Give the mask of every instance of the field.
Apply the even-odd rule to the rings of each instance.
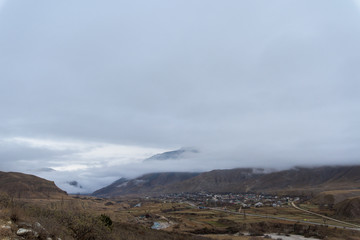
[[[256,239],[256,236],[262,236],[271,233],[296,234],[317,239],[325,237],[329,239],[336,239],[340,236],[348,236],[348,239],[358,240],[359,231],[351,230],[349,225],[325,219],[321,217],[303,212],[290,206],[252,208],[236,211],[235,207],[230,206],[226,208],[212,208],[200,209],[191,203],[181,202],[161,201],[157,199],[129,198],[107,199],[83,196],[74,196],[64,199],[37,199],[22,201],[22,209],[34,209],[34,205],[39,209],[47,209],[54,212],[88,213],[94,216],[106,215],[114,222],[114,226],[118,225],[122,230],[125,225],[135,227],[135,231],[145,231],[146,235],[153,234],[166,234],[171,237],[174,233],[181,238],[182,234],[215,239]],[[315,205],[301,203],[300,207],[329,216],[334,213],[330,210],[324,210]],[[27,214],[35,217],[40,214],[26,210]],[[351,223],[360,223],[356,220]]]
[[[321,239],[325,237],[329,239],[337,239],[341,236],[346,236],[350,240],[360,240],[359,231],[351,230],[351,226],[344,223],[340,223],[301,211],[291,206],[250,208],[240,210],[234,206],[200,209],[191,202],[182,202],[162,201],[158,199],[128,198],[107,199],[84,196],[70,196],[66,198],[50,199],[15,200],[12,207],[1,207],[2,219],[5,221],[15,213],[18,221],[37,222],[41,223],[45,228],[54,229],[54,236],[60,236],[64,239],[92,239],[90,238],[80,238],[67,228],[74,228],[74,224],[96,229],[104,239],[155,239],[162,235],[161,239],[232,239],[236,240],[247,239],[262,239],[264,235],[272,233],[288,234],[294,234]],[[89,219],[98,225],[97,216],[107,216],[113,223],[110,230],[99,225],[97,229],[87,223]],[[301,208],[329,216],[333,216],[333,211],[320,208],[316,205],[310,204],[300,204]],[[351,221],[359,224],[359,219]],[[79,219],[75,223],[70,219]],[[97,237],[93,239],[103,239]]]

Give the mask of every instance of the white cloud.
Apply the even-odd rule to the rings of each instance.
[[[24,145],[28,147],[45,149],[57,151],[77,151],[76,155],[81,158],[91,159],[96,158],[145,158],[151,156],[155,153],[165,151],[168,149],[160,148],[155,148],[136,146],[127,145],[113,144],[98,142],[83,141],[65,140],[43,139],[39,138],[17,137],[8,138],[2,139],[2,141],[15,144]]]
[[[67,171],[71,172],[74,171],[85,170],[89,168],[89,166],[77,164],[72,164],[70,165],[57,167],[53,167],[54,170],[59,171]]]
[[[144,0],[140,4],[129,1],[73,1],[69,4],[62,1],[8,1],[0,0],[2,7],[0,30],[1,34],[0,43],[0,132],[2,136],[14,137],[0,143],[0,170],[26,171],[31,173],[32,169],[53,168],[59,170],[42,176],[65,184],[69,179],[79,181],[83,187],[105,184],[117,177],[138,175],[145,172],[270,165],[275,166],[328,163],[358,162],[360,154],[359,144],[360,98],[358,92],[360,85],[356,78],[360,73],[357,65],[360,37],[357,7],[360,1],[286,1],[262,1],[262,7],[255,1],[170,1],[162,0],[154,4]],[[171,162],[141,163],[142,159],[175,146],[194,146],[201,150],[199,159],[180,163]],[[34,136],[54,136],[48,139],[38,138]],[[142,146],[154,146],[167,149],[150,148]]]
[[[0,0],[0,12],[2,8],[6,3],[6,0]]]
[[[75,192],[80,189],[75,189],[66,182],[73,180],[79,181],[84,187],[80,192],[91,192],[102,186],[99,178],[110,177],[104,185],[108,184],[119,176],[124,173],[123,168],[128,168],[132,165],[138,166],[144,159],[156,154],[170,150],[168,149],[105,143],[99,142],[68,140],[19,137],[10,138],[0,139],[3,148],[7,148],[12,149],[12,146],[16,146],[13,151],[18,151],[22,149],[34,149],[35,153],[30,157],[25,155],[18,159],[14,160],[3,160],[3,165],[5,161],[12,161],[12,167],[6,171],[16,171],[25,172],[37,175],[53,181],[65,190],[71,192]],[[56,172],[44,172],[38,171],[39,166],[56,170]],[[102,173],[103,169],[112,170],[114,175],[108,176]]]
[[[359,9],[360,11],[360,0],[353,0],[355,4]]]
[[[76,154],[78,156],[83,159],[97,159],[101,158],[118,160],[118,162],[125,163],[138,162],[153,155],[157,153],[166,151],[166,149],[156,148],[148,148],[136,146],[130,146],[111,144],[104,144],[93,148],[88,151],[84,151]]]
[[[68,150],[79,150],[83,151],[90,148],[94,147],[98,144],[92,143],[87,143],[75,141],[58,140],[46,139],[33,138],[19,137],[14,137],[10,138],[7,138],[2,140],[4,141],[17,144],[24,145],[34,148],[40,148],[57,151]]]
[[[49,162],[57,166],[46,166],[61,171],[72,171],[82,169],[98,167],[104,164],[108,165],[118,165],[139,162],[157,153],[167,151],[168,149],[126,145],[103,143],[99,142],[59,140],[35,138],[19,137],[5,138],[2,141],[32,148],[43,149],[54,151],[60,151],[57,159],[50,160]],[[70,161],[80,163],[69,165]]]

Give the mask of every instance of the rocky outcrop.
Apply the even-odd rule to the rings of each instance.
[[[0,232],[1,239],[36,239],[57,240],[61,240],[61,238],[50,235],[48,232],[40,223],[36,222],[33,224],[25,222],[21,222],[15,223],[11,221],[6,221],[0,220]]]

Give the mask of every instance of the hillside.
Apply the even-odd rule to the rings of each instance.
[[[19,198],[59,198],[67,196],[66,192],[57,187],[54,182],[50,181],[31,175],[21,173],[13,172],[0,172],[0,191],[7,194],[12,197]]]
[[[308,191],[310,190],[315,193],[321,192],[327,190],[350,189],[355,189],[360,188],[360,166],[325,166],[327,167],[307,168],[298,167],[293,169],[270,173],[262,176],[254,182],[246,182],[248,188],[254,191],[264,191],[268,192],[279,191],[292,191],[299,194],[304,190]]]
[[[356,197],[360,197],[360,189],[352,189],[348,190],[341,190],[325,191],[315,196],[316,197],[312,199],[312,202],[316,204],[325,204],[331,206],[335,204],[337,204],[347,199]]]
[[[335,166],[331,167],[305,168],[299,168],[269,173],[261,172],[261,169],[242,169],[216,170],[200,174],[199,176],[193,178],[180,183],[180,182],[167,187],[165,191],[190,192],[203,191],[216,192],[265,192],[272,193],[277,192],[283,193],[306,194],[311,192],[316,193],[326,190],[347,189],[355,189],[360,188],[360,166]]]
[[[292,169],[268,173],[262,169],[243,168],[224,170],[215,170],[199,174],[183,173],[164,173],[148,174],[132,180],[121,183],[122,184],[115,183],[105,188],[106,192],[104,195],[100,194],[104,189],[96,191],[94,195],[116,196],[130,194],[147,194],[206,191],[211,192],[260,192],[275,193],[300,194],[304,195],[317,194],[324,191],[337,190],[353,190],[360,189],[360,166],[332,166],[330,167],[304,168],[297,167]]]
[[[247,185],[242,183],[251,182],[256,182],[258,178],[265,174],[262,169],[240,168],[235,169],[225,170],[215,170],[208,172],[203,173],[190,179],[180,182],[178,182],[166,187],[165,192],[197,192],[201,191],[216,192],[244,192],[248,191]]]
[[[356,197],[348,199],[347,199],[335,205],[334,207],[336,210],[336,215],[340,217],[347,218],[360,218],[360,197]]]
[[[181,182],[198,175],[199,173],[166,172],[168,173],[155,173],[147,174],[135,179],[129,180],[122,178],[116,181],[108,186],[98,190],[93,193],[94,196],[106,197],[110,197],[131,194],[145,194],[153,192],[161,192],[167,186],[177,182]]]

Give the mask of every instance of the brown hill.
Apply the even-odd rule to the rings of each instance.
[[[336,204],[350,198],[356,197],[360,197],[360,189],[355,189],[357,190],[340,190],[326,191],[322,192],[314,197],[312,200],[313,203],[321,205],[321,204],[332,205]]]
[[[225,170],[215,170],[198,174],[192,176],[188,173],[185,177],[169,177],[172,173],[164,173],[150,174],[119,184],[113,184],[112,188],[107,187],[106,196],[116,196],[130,194],[147,194],[166,193],[207,191],[216,193],[233,192],[259,192],[309,195],[331,190],[343,190],[360,189],[360,166],[332,166],[330,167],[304,168],[297,167],[289,170],[267,173],[261,169],[242,168]],[[93,193],[97,196],[100,190]]]
[[[360,197],[357,197],[353,198],[347,199],[335,205],[334,207],[336,210],[336,215],[340,217],[347,218],[360,218]]]
[[[193,192],[204,191],[220,193],[229,192],[261,192],[286,194],[307,195],[315,194],[326,190],[349,189],[360,189],[360,166],[334,166],[330,167],[306,168],[299,167],[288,170],[266,173],[261,171],[261,169],[243,169],[217,170],[203,173],[193,178],[167,186],[165,189],[166,192]]]
[[[13,172],[0,172],[0,191],[7,194],[12,197],[17,198],[59,198],[67,196],[66,192],[58,188],[53,182],[31,175],[21,173]]]
[[[208,172],[203,173],[190,179],[180,182],[175,183],[168,186],[163,190],[166,192],[197,192],[201,191],[216,192],[245,192],[249,190],[246,183],[251,182],[257,182],[258,178],[264,175],[263,169],[240,168],[235,169],[223,170],[215,170]]]
[[[304,190],[308,193],[310,191],[316,193],[327,190],[350,189],[360,189],[360,166],[325,166],[327,167],[307,168],[302,168],[298,167],[293,169],[262,175],[256,182],[247,182],[248,188],[254,191],[278,192],[285,191],[289,192],[290,191],[299,194]]]

